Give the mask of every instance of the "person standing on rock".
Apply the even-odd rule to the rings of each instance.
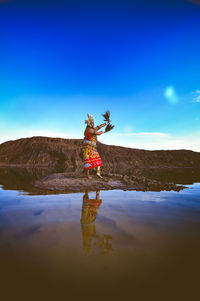
[[[102,166],[102,163],[101,158],[96,148],[97,140],[97,135],[100,135],[104,133],[104,131],[97,131],[100,129],[108,124],[109,123],[104,123],[98,126],[94,127],[94,120],[92,115],[88,114],[88,119],[84,121],[87,124],[86,128],[84,132],[84,136],[82,149],[83,155],[84,169],[86,173],[87,178],[92,178],[89,174],[89,169],[93,168],[97,168],[97,173],[96,173],[99,178],[103,178],[102,177],[100,173],[100,166]]]

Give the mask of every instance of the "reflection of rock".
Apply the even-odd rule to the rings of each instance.
[[[137,169],[128,169],[125,174],[120,174],[106,173],[102,170],[103,179],[96,178],[96,175],[91,173],[92,177],[91,180],[86,178],[83,173],[73,172],[69,172],[52,174],[52,170],[45,168],[22,168],[0,167],[0,185],[3,185],[3,189],[8,189],[23,190],[33,194],[49,194],[61,191],[70,192],[85,191],[85,189],[93,190],[94,191],[98,189],[101,190],[118,189],[141,190],[145,191],[178,190],[183,189],[183,186],[176,186],[175,183],[180,183],[191,184],[195,182],[200,182],[200,174],[199,169],[184,168],[165,169],[167,168],[159,169],[155,168]]]
[[[80,218],[82,233],[83,249],[86,254],[90,254],[95,246],[103,250],[104,253],[107,253],[112,250],[112,245],[109,240],[113,238],[109,235],[97,235],[96,232],[95,222],[97,214],[98,214],[98,210],[102,202],[103,201],[99,199],[99,191],[96,191],[96,198],[94,199],[89,199],[89,195],[87,190],[83,197],[83,201],[81,219]]]

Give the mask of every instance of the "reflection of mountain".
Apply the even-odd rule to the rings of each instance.
[[[138,190],[150,190],[154,191],[167,190],[167,186],[165,186],[165,183],[186,184],[192,184],[196,182],[200,182],[200,170],[192,168],[131,168],[125,171],[127,175],[118,175],[119,180],[124,179],[128,180],[128,184],[131,180],[133,186],[136,185]],[[0,185],[2,185],[4,190],[19,190],[27,192],[31,194],[48,194],[59,193],[59,191],[51,190],[43,188],[34,187],[35,181],[45,177],[53,172],[53,170],[49,168],[37,168],[4,167],[0,167]],[[81,177],[75,173],[71,172],[72,173],[54,174],[59,177],[59,181],[68,177],[73,180],[73,178],[78,180],[77,188],[79,184],[80,188],[84,184],[80,184],[80,180],[83,180],[83,176]],[[113,176],[110,172],[108,176],[111,180]],[[56,178],[52,180],[52,184],[48,186],[52,187]],[[117,177],[116,173],[113,178]],[[95,188],[91,190],[95,191]],[[94,179],[93,182],[94,185]]]
[[[36,182],[34,181],[41,178],[51,173],[52,171],[51,169],[47,168],[22,168],[6,167],[0,167],[0,185],[2,185],[4,190],[22,190],[30,192],[39,191],[33,187],[32,183]]]
[[[149,179],[154,179],[161,182],[165,183],[170,182],[177,184],[192,184],[196,182],[200,182],[200,169],[198,168],[183,168],[179,167],[181,168],[149,168],[131,169],[126,171],[126,172],[128,176],[130,171],[130,175],[133,175],[137,177],[142,176]]]
[[[110,241],[113,238],[109,235],[100,235],[96,233],[96,229],[95,222],[99,207],[101,206],[102,200],[99,199],[99,191],[96,191],[96,198],[94,199],[89,199],[89,195],[87,190],[83,196],[82,213],[81,218],[80,223],[81,221],[82,235],[83,249],[86,254],[91,254],[95,247],[99,248],[104,252],[102,253],[107,253],[112,250],[112,245]]]

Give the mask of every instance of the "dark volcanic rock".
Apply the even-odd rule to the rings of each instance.
[[[37,137],[30,138],[24,138],[13,141],[10,141],[0,144],[0,165],[7,166],[23,166],[54,167],[54,170],[75,170],[82,167],[81,155],[80,146],[80,139],[63,139],[59,138]]]
[[[43,179],[35,181],[35,187],[43,189],[55,190],[60,191],[70,191],[101,190],[117,189],[130,190],[156,191],[167,190],[174,190],[178,191],[187,187],[185,187],[180,185],[178,186],[172,183],[164,183],[151,179],[146,178],[142,176],[137,177],[135,176],[131,177],[114,174],[103,175],[103,179],[99,179],[96,175],[92,175],[91,179],[86,178],[86,176],[82,174],[72,173],[57,173],[47,176]]]
[[[100,179],[96,176],[92,176],[92,180],[85,177],[85,175],[81,175],[74,177],[72,174],[68,173],[59,173],[57,174],[53,174],[48,176],[43,179],[39,180],[35,182],[35,187],[46,189],[55,190],[79,191],[92,190],[106,190],[119,188],[120,189],[126,188],[126,185],[121,181],[117,179],[113,179],[109,177],[105,177],[102,179]]]

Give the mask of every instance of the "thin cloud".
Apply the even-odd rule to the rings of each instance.
[[[197,91],[193,92],[194,96],[193,101],[196,102],[200,102],[200,90],[195,90]]]
[[[119,136],[121,137],[117,137],[113,135],[109,137],[105,136],[101,138],[101,142],[110,145],[116,145],[120,146],[140,149],[151,150],[174,150],[183,149],[195,151],[200,152],[200,143],[199,145],[200,137],[200,131],[197,131],[190,134],[178,135],[166,134],[159,136],[150,136],[140,135],[142,136],[137,135],[133,136],[133,138],[125,136],[126,137]]]
[[[168,133],[154,132],[140,132],[136,133],[115,133],[112,135],[117,136],[152,136],[165,137],[170,135]]]

